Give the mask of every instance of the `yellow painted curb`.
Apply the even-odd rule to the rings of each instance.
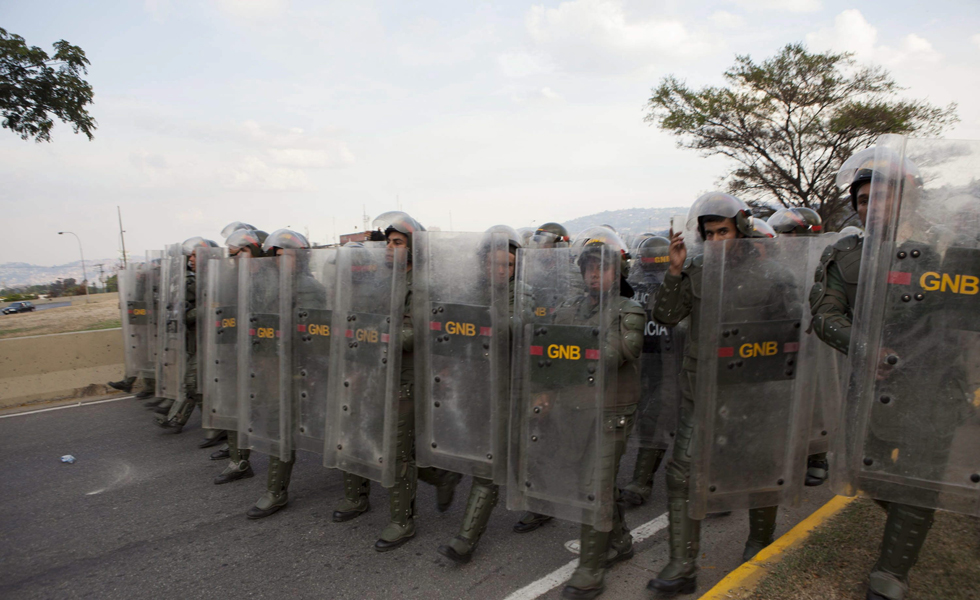
[[[730,573],[710,590],[700,597],[700,600],[731,600],[743,597],[745,593],[755,588],[771,567],[779,562],[786,551],[800,545],[814,529],[841,510],[856,498],[851,497],[836,496],[827,503],[759,553],[750,561],[745,563]]]

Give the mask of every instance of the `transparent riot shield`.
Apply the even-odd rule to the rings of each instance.
[[[186,268],[186,257],[183,256],[181,244],[175,244],[167,247],[161,262],[160,299],[159,316],[157,326],[160,349],[156,364],[156,396],[181,401],[186,398],[187,391],[184,382],[186,371],[186,320],[185,316]]]
[[[288,250],[280,257],[282,271],[280,296],[289,304],[283,307],[284,355],[288,361],[282,372],[288,386],[288,396],[291,400],[294,443],[295,448],[322,455],[325,442],[326,416],[329,392],[331,337],[335,299],[333,292],[335,288],[337,248],[312,250]]]
[[[980,167],[980,141],[924,140],[883,135],[876,146],[870,202],[850,349],[853,370],[844,415],[845,435],[839,437],[836,468],[841,471],[838,492],[980,516],[980,188],[976,182]]]
[[[239,446],[289,461],[292,450],[289,398],[283,391],[284,385],[281,376],[284,357],[280,299],[280,257],[254,258],[243,256],[239,260],[239,281],[238,296],[239,318],[237,330],[238,336],[238,422]]]
[[[336,289],[336,306],[333,317],[330,372],[331,381],[326,420],[326,438],[324,446],[324,466],[338,469],[379,482],[386,487],[394,486],[396,441],[402,350],[401,326],[406,307],[406,251],[390,251],[382,248],[344,247],[338,250]]]
[[[202,247],[195,250],[196,312],[198,316],[198,321],[195,333],[197,343],[196,348],[197,372],[199,376],[197,380],[197,393],[203,394],[205,386],[204,375],[207,364],[211,357],[208,353],[209,347],[206,341],[207,333],[210,328],[205,317],[208,313],[209,307],[208,272],[212,265],[211,260],[225,257],[227,253],[226,249],[209,247]]]
[[[703,270],[699,353],[695,408],[696,431],[692,467],[690,515],[700,519],[710,512],[797,504],[803,487],[812,407],[808,395],[800,393],[798,383],[810,377],[804,372],[814,366],[799,359],[801,342],[820,341],[814,336],[802,336],[807,266],[810,238],[785,236],[777,238],[738,239],[705,244]]]
[[[508,316],[509,246],[506,234],[423,232],[414,237],[413,323],[415,328],[416,412],[416,459],[419,466],[432,466],[464,474],[491,479],[503,485],[506,479],[506,436],[509,381],[509,331]]]
[[[519,250],[517,284],[533,288],[540,280],[553,287],[559,301],[547,322],[536,316],[515,329],[512,387],[507,507],[511,510],[527,510],[589,525],[606,532],[612,527],[614,471],[610,464],[613,431],[606,422],[607,409],[616,402],[618,361],[612,361],[604,346],[608,335],[619,332],[615,299],[619,292],[618,275],[611,289],[586,291],[579,265],[582,248]],[[607,246],[598,247],[603,268],[619,269],[620,256]],[[519,295],[514,314],[534,312]],[[596,252],[595,246],[583,252]]]
[[[837,431],[843,394],[843,375],[844,355],[826,344],[812,340],[815,334],[805,334],[800,350],[799,362],[815,365],[805,370],[808,379],[799,383],[800,393],[809,395],[811,404],[813,408],[810,427],[808,455],[828,452]],[[815,279],[809,274],[814,274],[821,264],[821,258],[841,237],[839,233],[828,233],[817,236],[809,237],[810,242],[808,258],[806,286],[806,296],[808,299]],[[805,331],[810,331],[811,312],[805,309],[803,317]]]
[[[162,251],[146,251],[146,263],[145,285],[141,290],[148,314],[148,321],[149,337],[147,345],[147,360],[148,368],[143,374],[143,378],[156,379],[156,369],[159,353],[162,347],[159,335],[159,311]]]
[[[138,290],[143,273],[140,265],[131,265],[119,271],[117,275],[121,316],[121,324],[124,342],[125,373],[127,377],[136,377],[140,375],[146,361],[148,338],[148,320],[145,302],[139,297]]]
[[[640,248],[633,258],[628,280],[635,292],[633,299],[644,307],[647,317],[644,333],[643,351],[640,358],[641,368],[641,390],[637,416],[637,424],[633,437],[638,447],[667,450],[677,423],[680,398],[680,373],[683,355],[683,345],[678,339],[677,328],[669,328],[655,322],[652,317],[653,301],[669,265],[669,258],[665,249],[644,249]]]
[[[208,357],[202,370],[203,392],[202,427],[212,429],[223,429],[233,431],[238,430],[238,377],[239,275],[239,259],[235,257],[223,257],[211,260],[207,268],[206,283],[208,301],[204,307],[198,306],[198,312],[203,318],[197,327],[205,333],[203,350]]]

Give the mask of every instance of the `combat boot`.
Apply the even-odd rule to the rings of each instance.
[[[188,398],[178,403],[174,403],[166,416],[157,416],[157,425],[165,429],[169,429],[171,433],[177,434],[180,433],[192,414],[195,407],[195,402],[193,398]]]
[[[253,507],[247,511],[246,516],[253,520],[264,518],[273,514],[288,505],[288,487],[295,458],[295,454],[288,463],[274,456],[270,456],[267,483],[267,490],[260,498]]]
[[[590,600],[600,595],[605,589],[604,582],[605,566],[607,559],[607,551],[609,544],[609,532],[600,532],[588,525],[583,524],[581,530],[579,563],[562,592],[562,597],[574,600]]]
[[[870,574],[867,598],[874,600],[904,600],[908,591],[908,573],[917,561],[919,553],[934,519],[934,510],[893,503],[888,503],[887,508],[888,513],[879,558]]]
[[[161,405],[160,404],[164,402],[164,398],[157,397],[153,397],[142,405],[148,409],[154,409]]]
[[[519,533],[525,533],[533,531],[537,529],[547,522],[552,520],[553,517],[529,511],[525,511],[522,515],[517,523],[513,527],[513,531]]]
[[[229,483],[240,479],[254,477],[254,472],[248,460],[241,460],[239,461],[231,461],[227,467],[219,475],[215,477],[213,481],[215,485],[219,485]]]
[[[152,398],[154,395],[154,391],[148,389],[144,389],[135,395],[135,399],[140,400],[144,400],[148,398]]]
[[[396,549],[414,537],[416,531],[414,519],[415,507],[416,478],[407,476],[398,479],[395,484],[389,491],[389,502],[391,518],[389,523],[383,530],[375,545],[376,552],[384,552]]]
[[[167,415],[170,411],[174,403],[174,400],[169,398],[163,398],[157,405],[153,410],[156,414]]]
[[[829,464],[826,458],[826,453],[822,453],[813,455],[808,458],[808,465],[805,478],[805,485],[810,487],[822,485],[828,476]]]
[[[648,589],[669,594],[693,594],[696,590],[697,556],[699,551],[700,521],[692,519],[688,516],[687,484],[688,480],[689,464],[674,460],[668,463],[667,471],[668,491],[669,541],[670,561],[658,575],[648,583]]]
[[[436,485],[437,499],[437,511],[444,512],[449,509],[453,501],[456,487],[462,479],[462,475],[454,472],[447,472],[441,477],[441,481]]]
[[[205,432],[205,437],[199,445],[198,447],[203,449],[217,445],[223,442],[227,439],[227,431],[215,429],[207,429]]]
[[[370,481],[362,477],[345,472],[343,474],[345,497],[333,513],[332,518],[333,522],[344,522],[356,518],[370,509],[369,499],[370,487]]]
[[[604,567],[608,568],[617,563],[630,559],[634,556],[633,541],[630,531],[626,525],[625,520],[625,502],[621,499],[616,501],[615,515],[612,529],[609,533],[609,547]]]
[[[751,560],[763,549],[773,542],[776,525],[776,518],[778,510],[778,506],[750,509],[749,514],[750,533],[743,552],[743,563]]]
[[[437,552],[459,564],[464,564],[470,562],[474,550],[480,538],[485,531],[493,509],[497,504],[499,496],[499,488],[491,480],[474,477],[463,520],[459,533],[446,545],[439,546]]]
[[[641,506],[652,493],[654,475],[661,463],[666,450],[641,448],[638,453],[632,481],[621,490],[621,497],[628,503],[634,506]]]
[[[127,377],[120,381],[112,382],[108,382],[107,386],[122,392],[130,393],[132,391],[132,387],[137,378],[135,377]]]
[[[230,458],[230,452],[229,447],[226,443],[223,447],[214,452],[210,453],[210,460],[224,460]]]

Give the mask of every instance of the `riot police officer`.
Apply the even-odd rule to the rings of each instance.
[[[825,252],[815,275],[816,282],[810,296],[814,332],[827,344],[845,354],[849,352],[852,325],[865,236],[856,234],[843,237]],[[878,559],[870,574],[867,600],[904,600],[908,590],[908,574],[917,561],[919,553],[933,522],[935,509],[892,502],[878,501],[888,514]],[[848,192],[852,206],[864,227],[868,222],[870,203],[898,202],[903,190],[911,198],[922,185],[915,164],[894,156],[886,165],[876,159],[876,148],[872,147],[855,154],[844,163],[837,175],[837,185]],[[931,468],[943,470],[948,449],[940,438],[932,439],[930,448],[909,439],[908,430],[903,441],[884,441],[893,437],[886,431],[879,433],[871,430],[863,452],[879,451],[897,458],[904,457],[909,451],[927,455],[934,464]],[[935,382],[929,404],[948,414],[956,411],[955,405],[943,406],[949,397],[942,383]],[[941,348],[930,347],[928,339],[922,339],[920,346],[926,352],[942,352]],[[950,377],[940,369],[939,377],[955,385],[956,375]],[[905,411],[916,410],[915,402],[906,402]],[[887,207],[877,204],[875,214],[884,214]],[[931,423],[937,434],[943,435],[943,426]],[[879,368],[878,377],[886,381],[889,374]],[[902,329],[914,329],[917,323],[909,322]],[[903,212],[914,213],[914,208],[903,207]],[[897,253],[904,256],[904,248],[899,247]],[[915,420],[914,416],[906,415],[904,419]],[[923,260],[930,259],[926,249]],[[956,358],[948,356],[951,365]]]
[[[246,513],[249,519],[260,519],[271,515],[285,507],[288,502],[288,487],[295,462],[295,450],[292,450],[288,461],[270,454],[266,491]],[[267,256],[281,256],[285,249],[309,249],[310,245],[304,236],[288,229],[279,229],[270,234],[262,244],[262,252]],[[296,280],[297,293],[295,301],[304,306],[323,302],[326,292],[322,285],[309,274],[303,266],[299,266],[293,275]],[[288,417],[280,414],[279,419]],[[295,424],[290,424],[286,427],[291,427]]]
[[[212,481],[217,485],[229,483],[240,479],[254,477],[254,472],[249,461],[250,455],[249,449],[239,447],[237,430],[227,430],[227,448],[223,448],[211,454],[211,460],[218,460],[229,459],[229,465]],[[253,258],[260,258],[265,256],[262,246],[269,234],[261,230],[239,227],[230,229],[226,242],[230,257],[239,257],[247,255]],[[223,231],[228,231],[235,223],[226,227]]]
[[[196,251],[197,247],[214,248],[218,247],[215,242],[196,236],[184,241],[181,247],[183,255],[186,259],[186,267],[184,299],[185,339],[185,360],[186,376],[181,384],[186,387],[181,401],[175,402],[165,417],[158,417],[156,421],[159,426],[169,430],[173,433],[180,433],[190,417],[195,407],[201,403],[202,397],[197,391],[198,366],[197,361],[197,338],[196,334],[197,320],[196,300],[197,288],[195,276],[196,272]]]
[[[653,318],[665,326],[674,326],[687,316],[691,317],[688,341],[685,350],[681,380],[682,402],[672,456],[667,467],[670,561],[648,585],[648,589],[669,593],[693,593],[696,588],[697,559],[699,548],[700,522],[688,516],[689,485],[692,459],[692,438],[695,432],[694,399],[699,343],[703,254],[688,260],[682,233],[672,231],[669,251],[670,265],[654,301]],[[771,227],[762,228],[751,215],[747,205],[736,197],[720,192],[713,192],[701,196],[690,209],[687,221],[696,223],[700,239],[706,242],[770,235]],[[750,509],[750,533],[742,559],[748,560],[773,540],[777,507]]]
[[[384,233],[387,248],[391,251],[400,249],[407,250],[409,259],[406,277],[408,290],[405,298],[401,332],[402,352],[397,428],[397,459],[395,484],[389,491],[389,504],[390,520],[374,546],[379,553],[394,550],[415,536],[415,499],[418,479],[437,487],[437,508],[441,513],[448,509],[453,499],[455,488],[461,478],[459,474],[432,468],[417,469],[414,457],[414,436],[415,420],[413,390],[414,384],[414,332],[411,313],[412,309],[411,284],[412,279],[411,256],[413,232],[425,230],[416,220],[404,212],[392,211],[376,217],[373,225]],[[369,509],[370,482],[367,478],[344,472],[345,497],[333,514],[334,522],[343,522],[357,517]]]
[[[490,478],[474,476],[462,523],[456,536],[447,544],[438,547],[437,552],[457,563],[464,564],[470,562],[477,544],[488,524],[491,514],[499,499],[499,486]],[[496,225],[487,230],[487,234],[498,233],[506,234],[508,239],[507,260],[491,260],[489,256],[484,257],[486,262],[493,262],[507,269],[507,273],[492,273],[491,277],[506,276],[508,284],[508,308],[512,327],[515,320],[514,309],[516,295],[523,295],[526,299],[530,293],[525,286],[517,286],[515,281],[516,259],[517,251],[522,246],[519,233],[507,225]],[[487,250],[492,251],[488,246]]]

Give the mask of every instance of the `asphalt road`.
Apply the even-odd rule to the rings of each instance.
[[[469,481],[465,479],[449,512],[437,513],[433,488],[420,482],[416,538],[396,551],[379,555],[372,544],[387,521],[387,495],[380,486],[372,489],[372,511],[348,523],[331,523],[332,506],[343,496],[340,472],[321,468],[318,456],[301,454],[291,480],[289,507],[268,518],[250,522],[243,513],[264,491],[267,459],[257,455],[253,461],[256,477],[221,486],[210,483],[225,465],[207,459],[212,449],[198,450],[201,433],[196,414],[182,434],[173,435],[153,426],[151,414],[132,399],[0,419],[0,598],[126,598],[154,596],[262,598],[287,596],[297,598],[506,598],[576,559],[564,544],[579,537],[577,525],[554,521],[529,535],[510,531],[518,515],[505,509],[503,498],[471,564],[458,567],[434,551],[454,535],[462,517]],[[738,565],[747,529],[746,514],[709,519],[703,526],[700,594]],[[667,561],[666,531],[655,524],[656,533],[637,545],[636,557],[611,569],[604,598],[654,598],[643,586]],[[832,496],[826,487],[809,489],[803,507],[780,511],[779,536]],[[662,516],[666,502],[662,469],[651,502],[628,513],[628,524],[633,528]],[[624,462],[620,481],[628,480],[635,453],[630,452]],[[59,462],[64,453],[76,456],[74,465]],[[541,597],[558,598],[560,585]]]

